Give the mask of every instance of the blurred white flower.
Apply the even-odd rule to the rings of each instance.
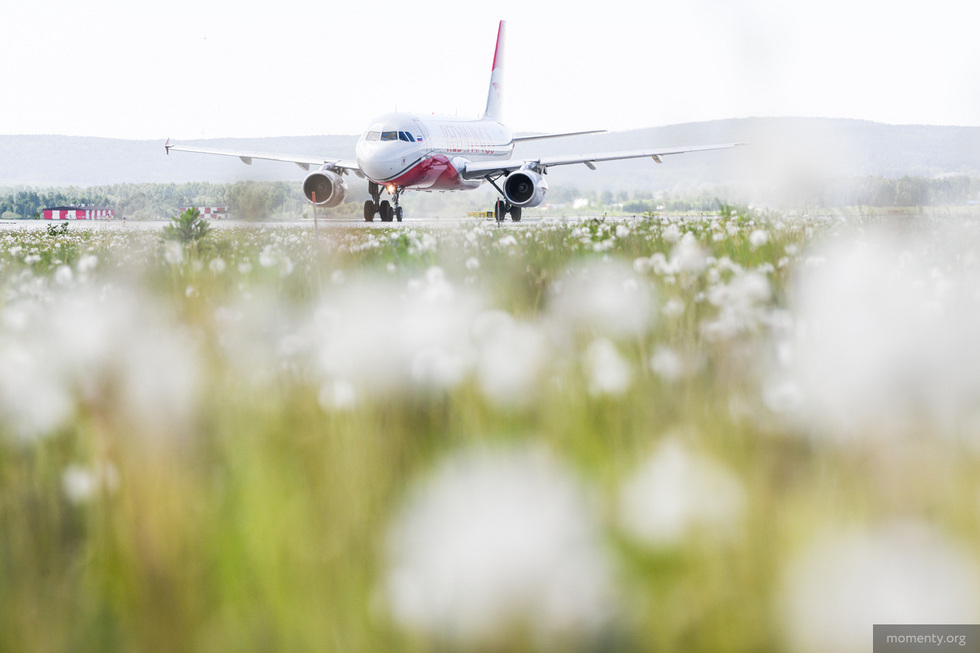
[[[502,311],[489,311],[480,315],[473,323],[474,337],[478,348],[476,373],[480,388],[485,397],[502,406],[521,407],[529,405],[538,395],[542,378],[551,358],[549,344],[540,329],[530,324],[517,322],[510,314]]]
[[[116,414],[129,420],[129,425],[144,434],[183,433],[196,409],[200,368],[196,346],[176,324],[136,292],[121,287],[108,294],[82,291],[54,294],[48,303],[7,325],[22,327],[7,334],[7,345],[0,349],[0,407],[4,407],[2,418],[11,423],[21,438],[37,437],[65,423],[74,416],[76,402],[112,402]]]
[[[682,316],[685,310],[685,305],[682,299],[674,297],[666,302],[663,308],[664,315],[671,318],[676,318]]]
[[[225,261],[220,257],[214,257],[209,263],[209,268],[212,273],[219,274],[223,273],[227,267]]]
[[[811,431],[836,441],[916,435],[977,436],[980,425],[980,349],[976,345],[976,335],[980,330],[980,301],[972,294],[979,281],[976,270],[951,270],[949,274],[937,273],[936,262],[964,260],[956,254],[956,245],[937,244],[935,234],[915,242],[883,238],[866,238],[827,249],[823,265],[804,268],[793,291],[792,302],[798,325],[787,341],[792,353],[789,367],[774,374],[776,386],[792,380],[801,394],[799,417]],[[936,247],[935,254],[925,247]]]
[[[77,265],[78,272],[81,274],[86,274],[92,271],[97,267],[98,261],[98,257],[93,254],[87,254],[80,258]]]
[[[584,355],[584,361],[587,375],[590,395],[599,396],[620,396],[628,390],[632,381],[632,370],[629,364],[622,356],[614,344],[606,338],[600,338],[591,342]]]
[[[676,223],[672,223],[662,230],[662,238],[669,243],[674,244],[680,241],[682,235],[680,229]]]
[[[714,341],[729,340],[740,334],[754,332],[767,321],[770,312],[768,302],[771,297],[771,289],[768,279],[759,272],[739,272],[727,284],[719,283],[708,290],[708,301],[719,309],[718,316],[702,324],[702,331],[707,339]]]
[[[341,379],[350,383],[360,392],[382,395],[449,389],[461,382],[472,367],[475,355],[470,328],[482,302],[476,295],[459,292],[447,281],[439,268],[431,268],[423,279],[414,279],[407,289],[394,281],[353,280],[333,289],[333,293],[326,297],[309,327],[310,340],[315,343],[317,368],[324,379]]]
[[[700,368],[701,362],[687,354],[683,354],[669,347],[662,346],[657,347],[649,361],[650,367],[662,380],[668,383],[673,383],[690,377]]]
[[[670,260],[671,267],[673,273],[699,274],[706,266],[705,252],[692,232],[686,232],[672,250]]]
[[[630,267],[619,261],[608,261],[573,267],[566,272],[560,284],[553,284],[551,291],[550,316],[559,328],[616,338],[636,336],[646,331],[652,325],[655,315],[655,306],[653,290],[644,278],[638,278]]]
[[[662,443],[654,453],[629,477],[620,490],[618,501],[618,520],[624,531],[637,540],[656,547],[677,546],[696,532],[715,538],[724,539],[736,534],[745,509],[745,490],[739,479],[725,467],[711,459],[691,452],[675,437]]]
[[[393,618],[402,625],[463,647],[506,641],[508,633],[531,633],[546,642],[562,636],[581,637],[596,633],[611,616],[613,594],[611,565],[577,479],[541,451],[470,451],[445,460],[431,477],[422,482],[389,528],[388,551],[387,596]]]
[[[59,362],[53,352],[41,342],[25,342],[9,341],[0,346],[0,418],[10,426],[17,437],[24,441],[32,441],[67,423],[74,414],[74,402],[67,381],[58,369]]]
[[[259,258],[259,264],[265,268],[271,267],[277,263],[277,255],[272,245],[266,245],[260,253]]]
[[[180,243],[173,241],[169,241],[165,244],[164,251],[164,257],[167,263],[174,265],[181,263],[183,260],[183,248]]]
[[[320,406],[325,410],[335,410],[342,411],[351,409],[356,405],[357,399],[357,394],[355,389],[350,383],[343,380],[335,380],[325,384],[321,389],[318,398]]]
[[[762,229],[754,229],[749,236],[749,241],[752,249],[756,249],[766,244],[769,239],[769,233]]]
[[[802,653],[834,651],[838,653],[863,652],[869,650],[873,624],[969,624],[980,620],[980,575],[975,557],[927,526],[915,523],[898,523],[874,532],[848,531],[826,534],[793,557],[785,570],[781,592],[778,598],[787,650]]]
[[[62,488],[66,496],[72,503],[79,504],[88,502],[94,495],[103,490],[111,492],[118,488],[119,480],[116,468],[110,463],[105,464],[98,464],[93,467],[85,467],[75,464],[70,465],[62,472]]]
[[[69,286],[73,280],[74,276],[71,268],[67,265],[60,265],[56,270],[54,276],[55,283],[61,286]]]

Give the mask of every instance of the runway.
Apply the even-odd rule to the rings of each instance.
[[[497,226],[493,219],[478,217],[412,217],[400,222],[367,222],[360,218],[321,218],[315,222],[311,219],[255,221],[229,220],[208,220],[211,227],[217,230],[237,228],[253,228],[257,229],[282,227],[287,228],[332,229],[408,229],[420,227],[431,228],[455,228],[483,224]],[[50,226],[58,227],[67,223],[69,232],[73,230],[162,230],[171,220],[118,220],[0,220],[0,231],[29,230],[45,230]],[[525,216],[520,222],[504,221],[498,225],[502,228],[523,228],[534,227],[543,223],[548,224],[559,222],[578,222],[601,219],[611,223],[637,219],[633,216]]]

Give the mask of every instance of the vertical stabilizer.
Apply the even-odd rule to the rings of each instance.
[[[487,102],[484,118],[500,122],[502,118],[502,95],[503,71],[505,21],[501,20],[499,25]]]

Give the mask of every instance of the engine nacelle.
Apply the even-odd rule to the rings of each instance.
[[[303,183],[303,193],[310,202],[314,202],[315,193],[315,204],[319,206],[332,207],[339,205],[345,198],[347,191],[347,186],[341,175],[330,170],[321,170],[308,174]]]
[[[529,169],[523,169],[514,172],[507,176],[503,188],[505,196],[510,203],[519,207],[534,207],[540,205],[544,200],[548,190],[548,182],[539,174]]]

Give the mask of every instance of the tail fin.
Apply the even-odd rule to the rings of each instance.
[[[501,20],[499,24],[496,46],[491,75],[486,108],[484,118],[501,122],[502,112],[502,89],[504,68],[503,67],[504,49],[505,21]]]

